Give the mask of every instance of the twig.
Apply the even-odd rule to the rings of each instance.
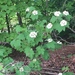
[[[59,70],[57,70],[46,68],[42,68],[43,70],[47,70],[57,72],[59,72]]]
[[[71,28],[69,26],[68,30],[69,28],[74,34],[75,32],[72,28]]]
[[[68,0],[65,0],[63,4],[62,9],[63,10],[67,1]]]
[[[43,74],[55,75],[58,75],[58,73],[46,72],[41,71],[40,73]]]
[[[58,39],[58,38],[66,43],[70,44],[72,44],[61,37],[55,34],[57,33],[53,32],[53,34],[57,41]]]
[[[71,43],[62,38],[63,37],[58,36],[58,38],[59,38],[66,43],[71,44]]]

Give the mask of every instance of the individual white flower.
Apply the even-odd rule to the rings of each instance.
[[[25,71],[24,70],[24,68],[22,67],[18,70],[21,72]]]
[[[61,73],[57,74],[60,75],[64,75]]]
[[[50,38],[46,40],[49,42],[52,42],[54,40]]]
[[[67,21],[66,20],[62,20],[60,23],[61,26],[63,26],[67,25]]]
[[[36,62],[36,59],[33,59],[33,62]]]
[[[3,69],[2,72],[5,73],[5,69]]]
[[[52,23],[50,23],[45,27],[49,29],[52,28],[53,24],[52,26]]]
[[[29,12],[31,10],[28,8],[27,7],[26,12]]]
[[[32,38],[36,38],[37,34],[37,32],[33,31],[34,32],[30,32],[29,36]]]
[[[12,66],[15,66],[15,64],[12,64]]]
[[[62,44],[62,42],[58,41],[57,42],[58,44]]]
[[[54,12],[55,17],[56,16],[60,16],[61,12],[59,11],[55,11],[57,12]]]
[[[63,11],[63,14],[67,16],[68,14],[69,16],[69,12],[67,11]]]
[[[36,10],[32,11],[32,13],[33,15],[37,15],[39,13],[37,12],[39,11]]]

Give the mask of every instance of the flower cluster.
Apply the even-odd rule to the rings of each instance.
[[[39,11],[36,10],[32,11],[32,13],[33,15],[37,15],[39,13],[37,12]]]
[[[60,75],[64,75],[61,73],[57,74]]]
[[[32,13],[33,15],[37,15],[38,13],[38,11],[37,10],[33,10]],[[30,10],[29,6],[27,9],[26,7],[26,12],[29,12]]]
[[[21,72],[25,71],[24,70],[24,68],[22,67],[18,70]]]
[[[15,65],[16,64],[12,64],[13,68]]]
[[[58,41],[57,42],[58,44],[62,44],[62,42]]]
[[[34,59],[33,58],[33,62],[36,62],[38,60]]]
[[[68,14],[69,16],[69,12],[67,11],[63,11],[63,14],[67,16]]]
[[[60,23],[61,26],[63,26],[67,25],[67,21],[66,20],[62,20]]]
[[[45,27],[48,29],[52,28],[53,24],[52,26],[52,23],[50,23]]]
[[[54,12],[55,17],[56,16],[60,16],[61,12],[59,11],[55,11],[57,12]]]
[[[49,42],[49,43],[53,41],[54,40],[50,38],[46,40]]]
[[[29,36],[32,38],[36,38],[37,34],[37,32],[33,31],[31,32],[30,32]]]
[[[29,12],[31,10],[28,8],[27,7],[26,12]]]
[[[60,23],[61,26],[63,26],[67,25],[67,21],[66,20],[62,20]],[[56,11],[55,13],[54,11],[54,15],[57,17],[60,16],[61,12],[60,11]],[[69,12],[65,10],[65,12],[64,10],[62,14],[66,16],[69,15]]]
[[[54,15],[57,16],[55,17],[60,16],[61,12],[60,11],[56,11],[55,13],[54,11]],[[69,16],[69,12],[65,10],[64,12],[63,10],[63,14],[67,16],[68,14]]]

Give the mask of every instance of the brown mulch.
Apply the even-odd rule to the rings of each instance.
[[[67,71],[75,73],[75,46],[73,45],[71,46],[64,46],[60,49],[53,52],[50,51],[50,56],[51,56],[49,60],[47,61],[43,60],[42,63],[42,67],[46,69],[46,68],[49,69],[58,70],[58,72],[62,72],[61,68],[63,67],[67,67],[70,69]],[[66,70],[65,72],[67,72]]]
[[[57,73],[62,72],[64,72],[60,69],[63,67],[67,67],[70,69],[66,71],[65,69],[65,72],[69,71],[70,72],[74,72],[75,74],[75,45],[69,45],[67,46],[63,46],[61,49],[53,51],[50,51],[50,59],[48,60],[47,61],[42,59],[42,63],[41,64],[42,68],[43,68],[41,72],[42,75],[57,75]],[[20,53],[16,51],[16,53],[14,53],[10,56],[13,58],[15,59],[13,60],[20,61],[24,61],[25,63],[25,65],[27,65],[29,61],[25,56],[23,53]],[[35,73],[31,74],[34,75],[38,75]]]

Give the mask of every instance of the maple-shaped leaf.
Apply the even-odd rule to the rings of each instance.
[[[42,54],[43,56],[45,49],[40,46],[35,49],[37,49],[37,53],[38,55]]]
[[[32,59],[34,55],[34,50],[33,52],[32,48],[28,47],[26,47],[24,52],[26,55],[27,56]]]

